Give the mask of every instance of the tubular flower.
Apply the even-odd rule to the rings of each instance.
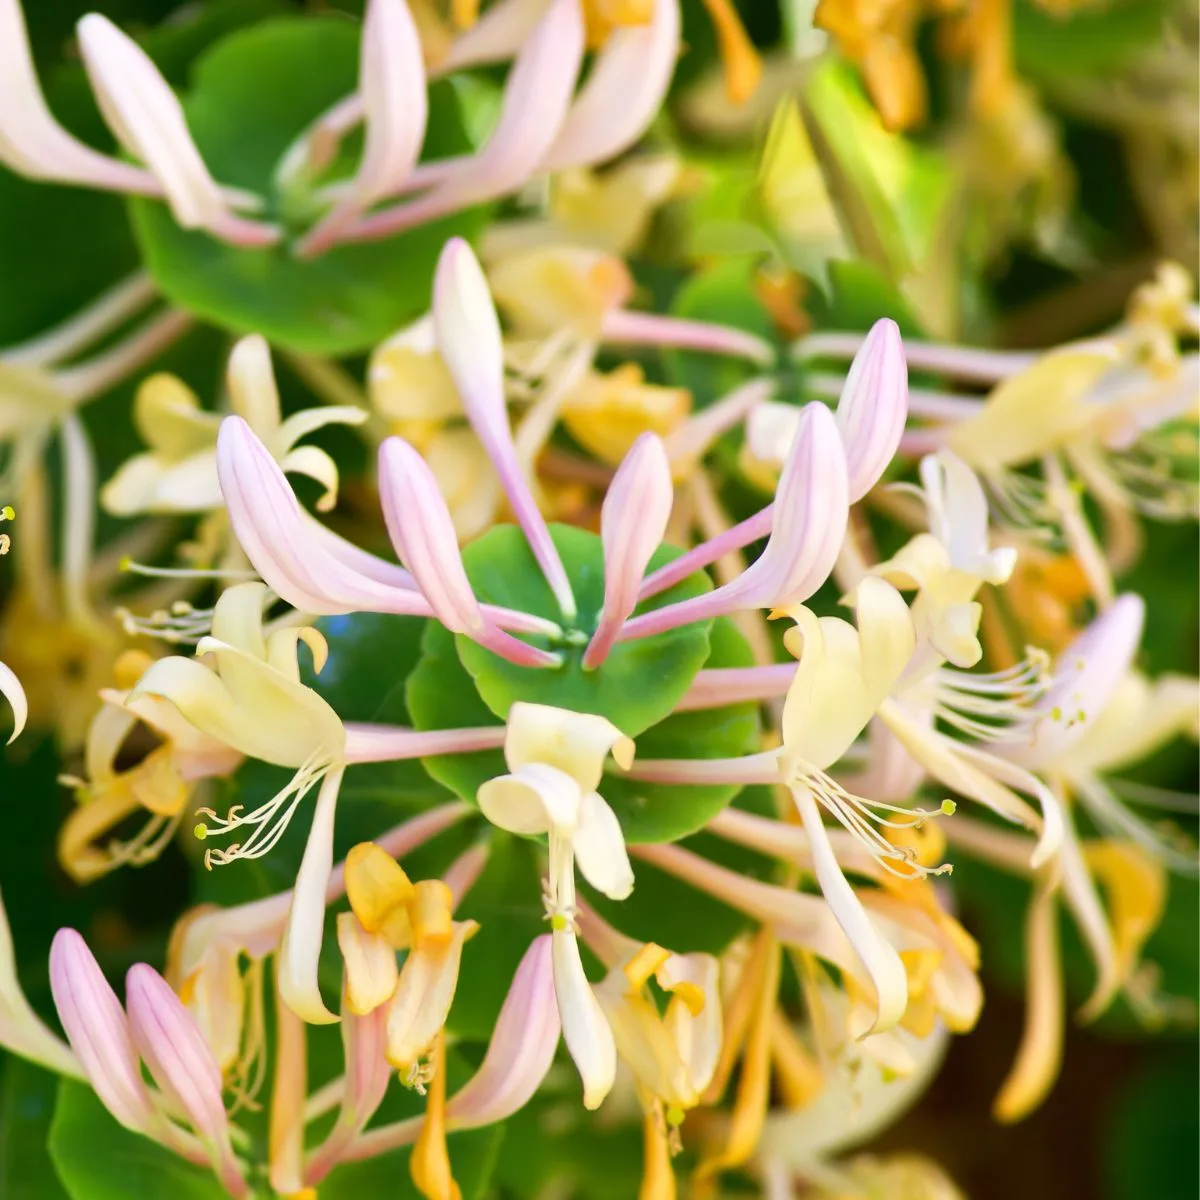
[[[201,409],[195,395],[175,376],[156,374],[141,383],[136,394],[133,413],[134,425],[151,449],[128,460],[101,491],[101,502],[108,511],[118,515],[171,512],[205,513],[223,506],[216,467],[216,448],[221,416]],[[256,335],[240,340],[230,355],[228,377],[231,410],[244,419],[284,471],[308,475],[325,488],[315,507],[326,512],[336,504],[338,478],[336,465],[324,451],[314,446],[296,447],[297,440],[330,423],[357,424],[367,418],[364,410],[345,406],[308,409],[283,419],[266,341]]]
[[[608,975],[594,990],[615,1037],[618,1055],[632,1070],[647,1117],[647,1133],[668,1140],[668,1150],[679,1149],[679,1129],[688,1111],[699,1104],[715,1072],[722,1043],[722,1016],[719,961],[708,953],[677,955],[657,945],[638,943],[621,935],[585,906],[580,907],[580,923],[584,938],[609,967]],[[661,1014],[648,986],[652,978],[668,999]],[[654,1155],[648,1154],[647,1173],[651,1170]]]
[[[338,917],[338,938],[345,964],[347,1009],[361,1018],[386,1005],[386,1057],[407,1085],[423,1091],[433,1074],[428,1057],[443,1027],[454,996],[463,944],[479,929],[476,921],[453,921],[451,889],[439,879],[413,883],[390,855],[374,843],[359,843],[348,855],[345,868],[346,891],[352,910]],[[408,951],[402,969],[397,970],[396,951]]]
[[[51,985],[59,1015],[86,1074],[101,1100],[117,1120],[133,1131],[154,1138],[191,1161],[210,1164],[231,1196],[249,1196],[250,1190],[232,1148],[229,1123],[222,1098],[221,1071],[192,1016],[164,980],[149,965],[136,964],[127,976],[127,1004],[124,1010],[81,936],[73,930],[63,929],[56,935],[51,953]],[[140,1063],[144,1063],[158,1091],[152,1089],[143,1080]],[[174,1120],[183,1116],[194,1132],[184,1132]]]
[[[153,860],[175,833],[193,791],[203,780],[228,776],[243,762],[243,754],[192,725],[171,702],[152,695],[134,696],[140,680],[154,662],[147,654],[128,650],[117,662],[114,674],[118,688],[101,690],[103,705],[92,720],[85,747],[84,778],[62,777],[75,791],[77,805],[60,829],[58,851],[61,863],[77,882],[88,882],[127,862],[137,865]],[[118,768],[117,762],[131,738],[141,726],[161,740],[134,767]],[[151,817],[134,839],[97,844],[126,818],[143,810]]]
[[[545,888],[546,910],[551,923],[555,991],[566,1044],[583,1078],[585,1107],[597,1108],[612,1087],[616,1066],[616,1051],[611,1030],[582,966],[576,921],[575,864],[594,888],[615,899],[625,899],[633,888],[633,876],[617,817],[597,790],[608,753],[624,768],[632,763],[634,743],[603,717],[519,702],[510,710],[505,740],[505,758],[511,773],[485,783],[477,795],[481,810],[492,823],[515,834],[547,835],[549,864]]]

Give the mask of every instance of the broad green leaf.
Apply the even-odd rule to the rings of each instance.
[[[561,668],[531,669],[511,664],[463,636],[455,637],[458,655],[483,700],[496,716],[505,717],[513,702],[520,700],[604,715],[632,738],[670,714],[709,655],[709,621],[692,624],[651,637],[618,644],[599,668],[584,672],[581,658],[604,601],[603,556],[600,538],[584,530],[555,525],[551,531],[572,585],[579,612],[564,643],[553,646],[565,658]],[[465,549],[464,564],[479,600],[562,621],[558,606],[519,528],[507,525],[493,528]],[[710,590],[708,577],[697,573],[639,607],[638,612],[660,608]],[[677,556],[678,551],[662,546],[650,562],[651,570]]]
[[[653,784],[611,776],[605,779],[602,792],[615,811],[628,840],[642,842],[671,841],[699,830],[739,792],[740,785],[726,784],[705,786]],[[757,706],[751,702],[719,708],[674,714],[644,732],[637,740],[637,757],[643,759],[696,759],[733,757],[758,751],[761,731]],[[711,668],[752,667],[754,659],[747,643],[731,622],[722,618],[714,623],[711,636],[712,652],[705,665]]]
[[[0,1195],[7,1200],[66,1200],[67,1195],[57,1177],[47,1149],[46,1142],[54,1110],[58,1083],[57,1076],[21,1058],[9,1055],[3,1062],[3,1080],[0,1086]]]
[[[380,242],[342,247],[306,262],[293,257],[288,245],[252,250],[226,245],[201,232],[182,230],[162,203],[135,198],[130,203],[135,232],[147,266],[167,297],[197,315],[239,333],[260,332],[276,343],[298,351],[337,355],[366,350],[427,307],[433,269],[444,241],[454,234],[469,236],[478,228],[479,212],[463,213]],[[250,189],[267,198],[265,216],[289,226],[309,224],[312,206],[301,196],[283,194],[272,178],[280,158],[311,121],[357,86],[358,27],[331,16],[269,20],[226,37],[198,60],[184,104],[192,133],[214,176],[226,184]],[[444,82],[432,86],[425,154],[432,159],[469,150],[453,88]]]
[[[753,293],[752,284],[755,261],[745,257],[718,261],[696,272],[679,288],[671,304],[671,314],[684,318],[707,321],[748,331],[770,340],[775,336],[770,318]],[[762,370],[741,359],[680,349],[663,349],[662,355],[669,383],[686,388],[692,393],[695,409],[705,408]]]
[[[91,1089],[79,1083],[63,1079],[59,1085],[58,1098],[50,1130],[48,1147],[60,1180],[71,1200],[127,1200],[131,1197],[170,1197],[174,1200],[227,1200],[228,1194],[209,1170],[190,1164],[149,1139],[126,1130],[111,1116]]]

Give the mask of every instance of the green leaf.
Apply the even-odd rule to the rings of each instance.
[[[1019,74],[1046,77],[1052,82],[1064,76],[1098,75],[1097,84],[1106,76],[1128,65],[1137,56],[1162,42],[1166,22],[1179,7],[1173,0],[1120,0],[1091,11],[1081,7],[1067,14],[1052,12],[1040,5],[1027,2],[1015,4],[1013,10],[1013,40],[1014,64]]]
[[[0,1195],[7,1200],[65,1200],[67,1195],[55,1174],[46,1146],[46,1142],[55,1105],[58,1077],[21,1058],[9,1055],[3,1065],[3,1083],[0,1089]]]
[[[699,622],[636,641],[618,644],[599,669],[584,671],[582,655],[602,607],[604,595],[603,555],[600,537],[587,531],[558,525],[550,530],[572,585],[579,610],[574,626],[575,642],[555,646],[566,660],[558,669],[530,669],[511,664],[463,636],[455,637],[459,658],[475,682],[479,695],[497,717],[505,718],[512,704],[520,700],[604,715],[632,738],[670,714],[709,655],[709,622]],[[558,606],[520,529],[507,525],[493,528],[465,549],[464,564],[479,600],[562,621]],[[707,577],[697,573],[639,607],[638,612],[648,611],[702,594],[712,587]],[[649,563],[651,570],[676,557],[681,552],[662,546]]]
[[[423,636],[421,661],[408,680],[408,702],[417,728],[432,729],[494,724],[500,704],[484,703],[484,692],[508,705],[519,698],[584,712],[601,712],[636,739],[640,758],[730,757],[756,750],[759,726],[754,704],[680,714],[670,712],[697,671],[696,659],[711,667],[748,666],[753,662],[748,646],[731,622],[723,618],[711,623],[711,632],[669,657],[653,645],[675,634],[620,646],[599,670],[585,674],[578,664],[578,652],[571,649],[572,663],[558,671],[521,669],[502,662],[499,682],[487,669],[501,660],[430,621]],[[628,842],[673,840],[698,830],[739,791],[736,785],[681,787],[640,783],[609,775],[601,790],[615,809]],[[554,601],[520,534],[511,527],[498,527],[467,550],[490,541],[487,576],[469,561],[468,568],[481,599],[552,616]],[[502,753],[498,750],[422,760],[431,776],[473,804],[480,785],[506,771]],[[584,615],[599,604],[599,540],[586,532],[555,528],[554,533]],[[652,701],[667,715],[656,724],[642,724]],[[673,599],[696,576],[654,600]],[[658,692],[670,682],[669,704]],[[667,561],[678,552],[671,550],[654,561]],[[473,680],[467,668],[482,668]]]
[[[184,231],[161,202],[136,198],[129,201],[135,231],[147,267],[168,298],[202,318],[239,333],[260,332],[275,343],[302,352],[341,355],[366,350],[427,308],[433,270],[443,242],[453,235],[471,236],[479,227],[481,212],[465,212],[380,242],[342,247],[305,262],[294,257],[287,245],[252,250],[226,245],[199,231]],[[290,225],[301,207],[304,225],[312,215],[310,203],[277,189],[272,176],[282,155],[313,119],[357,87],[358,27],[336,17],[306,17],[269,20],[224,38],[198,60],[184,105],[191,131],[214,176],[225,184],[245,188],[267,197],[266,218]],[[470,149],[453,88],[443,81],[430,88],[430,112],[424,152],[431,158],[447,157]]]
[[[686,786],[647,783],[611,776],[604,780],[602,792],[616,813],[628,842],[672,841],[703,828],[741,789],[737,784]],[[760,729],[757,705],[744,703],[721,708],[673,714],[637,738],[637,757],[642,759],[713,758],[734,757],[759,750]],[[754,660],[748,644],[729,619],[723,618],[713,623],[711,638],[712,653],[704,666],[713,668],[753,666]]]
[[[678,289],[671,303],[672,315],[710,322],[745,330],[770,340],[775,337],[770,318],[753,293],[751,283],[756,261],[745,258],[721,260],[695,273]],[[678,349],[663,349],[662,354],[668,383],[689,389],[697,410],[706,407],[761,371],[752,364],[736,358]]]
[[[47,1143],[60,1180],[72,1200],[127,1200],[131,1197],[170,1197],[174,1200],[227,1200],[228,1194],[209,1170],[190,1164],[149,1139],[124,1129],[109,1113],[91,1089],[74,1081],[62,1080]]]

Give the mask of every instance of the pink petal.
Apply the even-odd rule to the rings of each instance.
[[[644,433],[637,439],[620,466],[609,487],[600,515],[605,569],[605,596],[600,621],[582,662],[586,669],[600,665],[615,641],[621,625],[635,609],[646,566],[664,537],[673,501],[671,469],[661,440],[652,433]]]

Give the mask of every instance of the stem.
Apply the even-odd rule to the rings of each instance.
[[[771,531],[773,508],[771,504],[733,527],[724,534],[701,544],[648,576],[644,582],[639,594],[639,600],[645,600],[667,589],[693,573],[706,567],[725,555],[768,536]]]
[[[690,349],[748,359],[761,366],[770,366],[775,360],[775,350],[765,339],[741,329],[666,315],[619,309],[605,313],[601,328],[601,339],[606,342],[630,345],[649,345]]]

